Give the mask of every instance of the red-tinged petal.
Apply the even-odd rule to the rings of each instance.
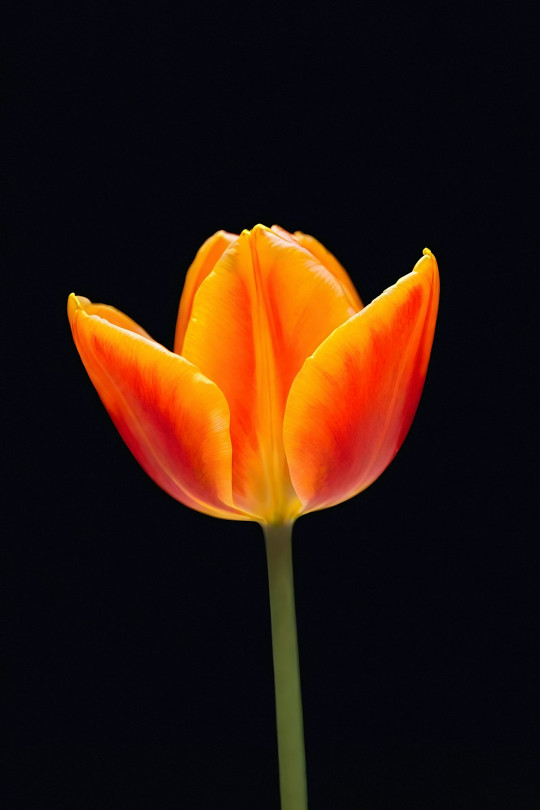
[[[363,304],[356,290],[354,285],[345,269],[327,248],[326,248],[317,240],[311,236],[298,231],[293,234],[291,234],[279,226],[274,225],[271,230],[284,237],[295,241],[311,253],[317,260],[322,265],[340,282],[355,312],[359,311],[363,308]]]
[[[248,519],[232,506],[231,475],[231,446],[229,430],[229,409],[222,393],[215,384],[207,379],[192,364],[146,337],[137,325],[117,310],[101,305],[90,305],[87,300],[71,295],[68,307],[68,313],[76,345],[88,373],[112,419],[127,445],[141,465],[157,484],[179,501],[192,508],[214,516],[235,519]],[[135,328],[128,329],[118,325],[129,323]],[[88,314],[91,309],[99,314]]]
[[[305,363],[292,384],[284,418],[284,441],[292,482],[306,512],[333,505],[349,498],[366,488],[381,474],[396,454],[408,431],[419,401],[425,378],[433,337],[439,297],[439,278],[435,259],[427,249],[414,270],[331,334]]]
[[[282,422],[286,399],[291,383],[304,361],[327,336],[355,312],[339,283],[307,250],[262,226],[258,226],[250,232],[246,231],[223,253],[212,273],[200,284],[194,300],[191,319],[186,332],[182,354],[218,385],[225,395],[231,411],[231,436],[233,448],[233,491],[235,503],[242,509],[255,511],[257,505],[261,519],[269,521],[288,520],[299,505],[291,486],[282,440]]]
[[[206,240],[199,250],[187,273],[180,302],[175,334],[174,347],[175,353],[182,354],[182,347],[187,326],[191,315],[193,300],[199,286],[212,270],[224,251],[238,236],[221,230]]]

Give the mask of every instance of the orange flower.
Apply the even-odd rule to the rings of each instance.
[[[238,236],[220,231],[203,244],[188,272],[180,306],[173,353],[156,343],[141,327],[116,309],[71,294],[67,309],[76,345],[90,377],[119,432],[140,464],[159,486],[185,505],[216,517],[253,520],[266,524],[290,523],[301,514],[336,504],[364,490],[382,473],[399,449],[411,424],[423,387],[433,338],[439,295],[437,261],[427,249],[412,271],[364,308],[343,266],[313,237],[258,225]]]

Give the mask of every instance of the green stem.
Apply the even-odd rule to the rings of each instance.
[[[266,544],[268,569],[271,617],[276,708],[280,783],[281,810],[307,810],[307,794],[301,692],[296,623],[291,539],[292,533],[292,524],[263,526]]]

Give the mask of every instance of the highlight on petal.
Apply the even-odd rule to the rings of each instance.
[[[336,329],[306,361],[291,386],[284,417],[284,442],[292,483],[303,505],[303,513],[333,505],[350,498],[370,485],[385,469],[398,451],[409,429],[421,395],[432,345],[439,295],[439,279],[436,260],[428,249],[413,270],[352,318]]]
[[[144,331],[126,316],[110,307],[89,304],[88,299],[71,295],[68,305],[68,313],[75,342],[87,371],[120,434],[137,460],[158,485],[179,501],[192,508],[214,516],[233,519],[251,519],[232,505],[231,478],[231,445],[229,431],[229,410],[223,394],[215,384],[207,379],[192,364],[146,337]]]
[[[304,361],[331,332],[355,313],[342,287],[328,270],[302,247],[262,226],[257,226],[251,231],[245,231],[224,252],[213,270],[201,283],[194,297],[191,319],[186,330],[182,354],[218,385],[226,397],[231,413],[231,435],[233,450],[233,494],[236,505],[245,510],[253,503],[260,503],[260,518],[269,522],[288,520],[297,513],[299,503],[290,482],[282,439],[282,420],[289,388]]]
[[[175,333],[174,348],[175,353],[182,354],[182,349],[185,333],[191,314],[194,297],[201,283],[213,269],[216,263],[228,246],[238,238],[239,236],[220,230],[204,242],[197,254],[187,273],[181,297]]]
[[[271,230],[285,238],[292,240],[310,252],[318,261],[322,265],[340,282],[349,300],[350,305],[354,308],[355,312],[359,311],[363,308],[363,304],[354,285],[345,269],[332,253],[313,237],[298,231],[293,234],[291,234],[279,226],[273,225]]]

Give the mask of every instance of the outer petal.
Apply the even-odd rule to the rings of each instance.
[[[191,315],[193,300],[199,286],[212,270],[224,251],[238,236],[221,230],[205,241],[199,250],[187,273],[180,302],[175,335],[174,348],[175,353],[181,354],[186,329]]]
[[[427,249],[412,273],[401,279],[363,310],[333,332],[304,364],[291,387],[284,420],[284,440],[292,482],[306,512],[333,505],[349,498],[369,486],[388,465],[401,445],[413,419],[424,383],[433,337],[439,297],[439,279],[436,260]]]
[[[229,431],[229,410],[222,392],[186,360],[168,351],[142,334],[142,330],[121,313],[106,306],[85,304],[86,300],[72,295],[68,304],[68,312],[75,342],[88,373],[110,415],[124,440],[140,464],[159,486],[187,506],[214,516],[244,520],[245,516],[232,506],[231,481],[231,447]],[[129,330],[119,324],[131,323],[136,328]]]
[[[327,336],[354,313],[340,284],[314,257],[295,242],[285,239],[261,225],[249,232],[245,231],[224,253],[211,274],[201,284],[196,294],[183,346],[183,355],[218,385],[225,395],[231,411],[231,435],[233,447],[233,491],[236,505],[251,511],[257,503],[261,518],[269,521],[290,519],[299,504],[290,483],[282,440],[283,413],[290,385],[304,361]]]
[[[274,232],[295,241],[311,253],[341,284],[349,300],[349,302],[356,312],[363,308],[363,304],[348,274],[345,269],[337,259],[317,240],[313,237],[298,231],[292,235],[279,226],[275,225],[271,227]]]

